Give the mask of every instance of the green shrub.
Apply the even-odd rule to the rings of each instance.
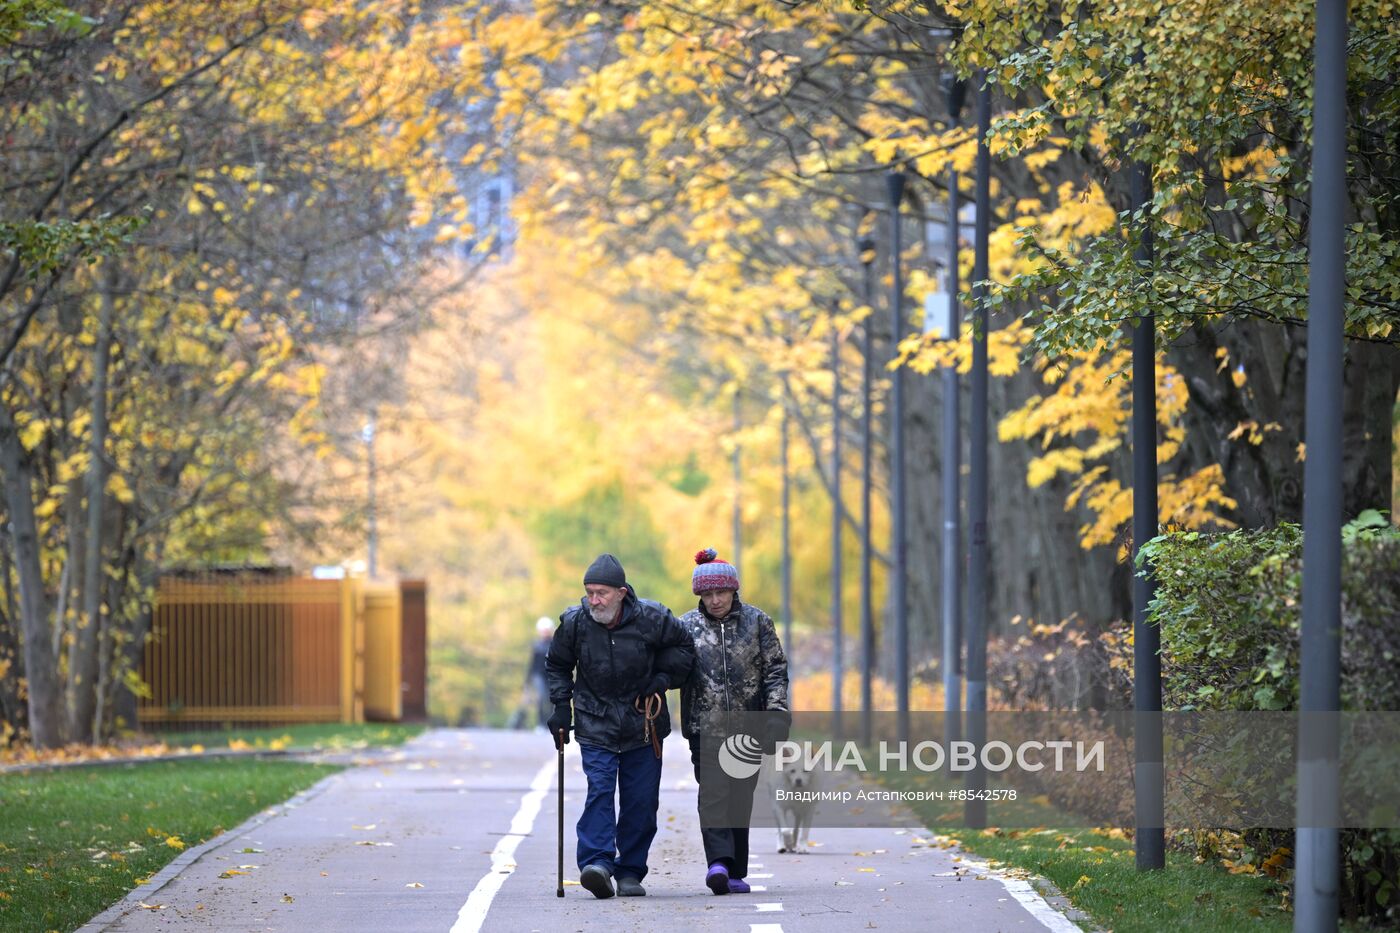
[[[1269,529],[1215,534],[1189,532],[1164,535],[1144,545],[1141,552],[1156,570],[1157,588],[1148,618],[1160,627],[1164,710],[1295,710],[1299,694],[1302,563],[1302,531],[1294,524]],[[1347,710],[1400,710],[1400,682],[1395,663],[1400,654],[1400,533],[1380,513],[1369,510],[1343,530],[1341,681],[1342,706]],[[1394,920],[1400,893],[1400,830],[1350,830],[1341,832],[1343,868],[1343,910],[1349,914]],[[1292,848],[1291,833],[1247,829],[1244,835],[1261,857]]]
[[[1141,551],[1156,569],[1157,588],[1148,616],[1161,630],[1164,708],[1179,710],[1291,710],[1297,708],[1302,567],[1302,531],[1294,524],[1270,529],[1214,534],[1192,532],[1164,535],[1144,545]],[[1400,651],[1400,533],[1375,512],[1367,512],[1344,531],[1342,579],[1342,697],[1344,709],[1400,710],[1400,679],[1395,670]]]

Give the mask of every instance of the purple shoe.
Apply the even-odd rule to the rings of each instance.
[[[707,873],[705,884],[716,895],[728,894],[731,889],[731,883],[726,866],[722,863],[716,862],[711,865]]]
[[[750,886],[745,880],[738,878],[730,878],[728,882],[728,891],[732,894],[746,894],[751,892]]]

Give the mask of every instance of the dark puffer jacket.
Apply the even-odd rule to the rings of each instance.
[[[688,738],[706,734],[726,734],[741,724],[725,714],[764,711],[785,711],[789,709],[787,661],[771,617],[755,607],[741,603],[736,595],[729,612],[723,620],[713,620],[699,607],[684,614],[680,621],[695,643],[696,661],[690,676],[682,688],[681,699],[682,733]]]
[[[629,589],[624,599],[618,624],[612,630],[594,621],[585,603],[570,608],[561,615],[561,623],[553,638],[545,664],[550,698],[554,704],[573,702],[575,734],[579,742],[622,753],[647,744],[643,714],[634,707],[634,699],[646,689],[656,674],[665,675],[668,690],[685,682],[695,658],[692,639],[668,608],[654,601],[637,598]],[[669,713],[664,705],[654,724],[662,739],[670,732]]]

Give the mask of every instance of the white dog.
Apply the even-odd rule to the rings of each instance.
[[[816,806],[815,799],[804,796],[816,790],[819,772],[811,768],[799,756],[798,760],[783,763],[777,771],[776,788],[785,792],[780,800],[776,792],[773,797],[773,815],[778,831],[778,852],[804,853],[807,847],[808,835]]]

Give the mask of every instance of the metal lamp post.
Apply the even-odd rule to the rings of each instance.
[[[792,643],[791,636],[792,609],[791,598],[790,502],[790,491],[791,481],[789,461],[789,402],[787,388],[784,381],[782,406],[780,452],[782,476],[781,509],[781,587],[783,642],[786,651],[790,652]]]
[[[972,347],[968,519],[970,532],[967,619],[967,739],[979,750],[986,742],[986,666],[988,570],[987,498],[988,482],[988,317],[986,281],[989,275],[990,159],[987,138],[990,128],[990,89],[986,71],[977,74],[978,138],[975,177],[976,204],[974,280],[975,322]],[[968,827],[983,828],[986,824],[986,803],[977,792],[985,789],[986,773],[979,765],[968,773],[966,787],[973,792],[965,803],[964,818]]]
[[[944,504],[942,605],[943,669],[945,720],[945,740],[950,745],[961,738],[961,586],[960,393],[956,364],[945,367],[942,375],[944,392],[943,440],[943,500]],[[946,280],[948,284],[948,339],[958,340],[961,324],[958,296],[959,282],[959,184],[957,170],[950,165],[948,188],[948,250]],[[952,75],[946,88],[951,126],[959,124],[965,91],[965,84]]]
[[[1165,868],[1165,837],[1160,630],[1148,621],[1148,608],[1156,588],[1150,567],[1145,567],[1133,574],[1134,691],[1135,863],[1139,872]],[[1133,565],[1136,569],[1139,548],[1158,533],[1156,381],[1155,362],[1155,316],[1149,311],[1132,325],[1132,396]],[[1151,199],[1151,182],[1146,165],[1135,161],[1130,170],[1131,199],[1135,210],[1145,211]],[[1153,245],[1146,217],[1135,250],[1135,261],[1150,267]]]
[[[832,685],[833,701],[832,709],[834,738],[840,740],[844,737],[842,691],[844,678],[842,600],[841,508],[841,395],[840,362],[841,334],[833,317],[831,339],[832,405],[832,540],[831,566],[832,582],[831,605],[833,646]]]
[[[1312,177],[1309,235],[1309,316],[1305,422],[1306,433],[1300,694],[1297,781],[1297,847],[1294,930],[1300,933],[1338,929],[1340,796],[1339,791],[1340,629],[1342,488],[1341,473],[1345,277],[1346,161],[1347,8],[1344,0],[1318,0],[1316,18]]]
[[[732,555],[734,566],[741,566],[742,524],[741,490],[742,480],[742,450],[736,438],[742,425],[741,401],[739,388],[736,383],[733,400],[733,425],[736,439],[732,457],[733,485],[732,532],[733,536]]]
[[[376,431],[376,419],[372,414],[362,428],[361,436],[366,448],[367,464],[367,576],[371,579],[377,578],[377,557],[378,545],[376,489],[377,470],[374,443]]]
[[[866,236],[857,242],[862,270],[863,301],[871,311],[864,321],[863,333],[862,410],[862,469],[861,492],[862,506],[861,587],[861,741],[868,746],[872,740],[872,684],[875,649],[873,617],[872,570],[873,553],[872,536],[872,455],[873,435],[872,400],[873,365],[873,320],[874,294],[873,271],[875,242]]]
[[[960,384],[956,363],[943,367],[943,396],[942,487],[944,508],[942,562],[942,677],[945,697],[944,708],[945,746],[961,738],[962,676],[961,638],[962,634],[961,578],[963,571],[961,540],[961,491]],[[940,340],[958,340],[962,329],[958,293],[958,252],[975,225],[975,204],[958,205],[956,172],[951,172],[947,219],[930,221],[927,227],[928,249],[942,275],[942,287],[926,299],[924,333]]]
[[[902,366],[894,371],[891,404],[892,448],[891,452],[892,536],[893,567],[891,580],[895,637],[895,653],[898,739],[906,742],[909,736],[909,676],[907,600],[907,580],[904,397],[904,370]],[[905,174],[896,170],[886,176],[888,202],[890,210],[892,283],[891,298],[892,353],[896,354],[903,337],[904,315],[902,265],[901,208],[905,184]]]

